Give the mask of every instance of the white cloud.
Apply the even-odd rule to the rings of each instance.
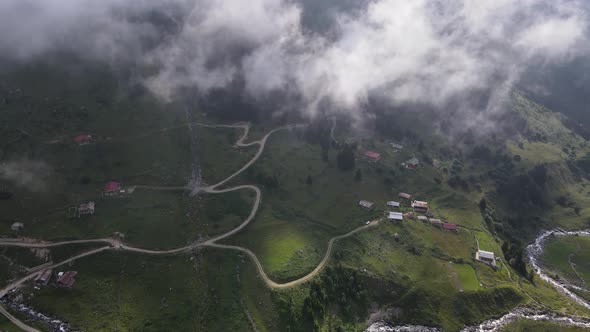
[[[36,192],[44,190],[46,187],[46,180],[51,172],[50,167],[45,163],[41,161],[36,161],[25,159],[18,159],[0,163],[0,179],[8,181],[13,183],[17,186],[23,188]]]
[[[495,89],[517,81],[521,72],[534,60],[549,63],[563,60],[589,48],[584,32],[588,30],[588,19],[578,0],[372,0],[355,13],[332,13],[337,19],[333,32],[328,35],[311,34],[301,26],[301,7],[290,0],[165,0],[102,0],[4,0],[0,5],[0,55],[24,58],[60,47],[67,47],[107,59],[132,58],[157,70],[144,83],[161,97],[172,98],[178,88],[195,87],[203,93],[212,88],[228,86],[238,75],[244,79],[247,93],[260,98],[278,89],[302,97],[306,111],[313,115],[322,101],[328,101],[338,109],[347,112],[357,112],[370,95],[377,93],[395,104],[418,101],[443,108],[447,101],[475,90]],[[143,38],[158,36],[158,30],[146,21],[128,19],[128,15],[176,7],[181,14],[174,16],[180,27],[177,33],[168,36],[154,49],[142,54],[140,45]],[[488,108],[496,110],[497,101],[492,101]]]
[[[516,41],[516,46],[524,51],[530,56],[536,55],[538,56],[542,55],[551,58],[557,58],[565,56],[570,56],[572,51],[575,51],[575,47],[577,43],[584,42],[584,32],[585,24],[577,17],[569,17],[567,18],[555,18],[536,23],[521,33]]]

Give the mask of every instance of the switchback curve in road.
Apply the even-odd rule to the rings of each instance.
[[[313,271],[298,279],[284,283],[278,283],[270,279],[265,272],[261,263],[253,252],[249,249],[238,246],[218,244],[216,243],[207,244],[208,246],[216,248],[237,250],[248,254],[252,259],[256,265],[257,269],[263,280],[268,287],[277,289],[288,288],[307,282],[321,272],[329,260],[335,241],[348,237],[362,230],[379,225],[380,220],[373,220],[368,224],[355,229],[346,234],[334,237],[329,240],[327,249],[323,258]]]
[[[379,220],[374,220],[368,224],[355,229],[346,234],[334,237],[329,240],[327,250],[322,260],[315,269],[308,274],[296,280],[281,284],[273,281],[268,277],[256,255],[249,249],[237,246],[218,244],[216,242],[235,234],[247,226],[255,216],[261,200],[261,191],[256,185],[240,185],[235,187],[223,189],[216,189],[242,173],[258,160],[264,150],[268,138],[275,132],[280,130],[300,127],[304,125],[293,125],[277,128],[267,133],[261,140],[244,143],[249,133],[250,124],[224,125],[211,125],[199,123],[192,123],[200,126],[216,128],[220,127],[233,128],[241,128],[245,131],[234,145],[238,147],[245,147],[253,145],[260,145],[254,157],[237,171],[225,179],[213,185],[196,190],[207,193],[216,194],[245,189],[253,190],[256,194],[254,204],[249,216],[237,227],[225,233],[202,242],[195,242],[186,246],[169,250],[153,250],[127,246],[118,240],[111,238],[54,242],[36,242],[14,241],[14,239],[0,240],[0,246],[14,246],[34,248],[44,248],[72,244],[95,243],[107,243],[108,246],[88,251],[47,267],[48,268],[55,268],[80,258],[88,256],[107,250],[122,250],[153,255],[166,255],[182,253],[200,247],[209,247],[242,251],[250,256],[256,264],[259,273],[267,286],[271,288],[288,288],[306,282],[316,276],[325,266],[329,260],[334,242],[338,240],[352,235],[357,232],[379,224]],[[18,287],[25,282],[39,275],[40,271],[36,271],[14,282],[0,290],[0,299],[9,291]],[[0,308],[0,312],[25,331],[39,332],[11,316],[4,308]],[[152,190],[185,190],[190,188],[185,186],[169,187],[147,186],[136,185],[136,188]],[[163,131],[169,130],[166,127]]]

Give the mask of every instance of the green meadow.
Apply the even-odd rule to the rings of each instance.
[[[542,258],[542,263],[555,274],[558,278],[563,278],[573,283],[587,288],[590,281],[590,238],[582,236],[555,236],[547,241]]]
[[[522,319],[524,320],[518,320],[506,326],[501,329],[502,332],[526,332],[531,331],[540,332],[583,332],[588,330],[584,328],[575,327],[548,322],[538,321],[532,321]]]
[[[336,142],[322,145],[305,128],[278,131],[271,136],[259,160],[223,187],[249,184],[258,186],[263,193],[259,209],[249,226],[222,242],[253,250],[269,277],[278,283],[294,280],[310,273],[324,257],[330,239],[361,227],[369,220],[382,219],[378,224],[335,242],[326,268],[311,281],[286,289],[268,289],[249,256],[235,251],[208,248],[176,256],[156,256],[110,251],[78,260],[66,268],[79,271],[72,290],[50,285],[37,291],[28,285],[24,290],[26,301],[39,311],[70,322],[74,328],[87,331],[362,331],[372,313],[396,323],[436,326],[450,332],[505,313],[519,305],[542,305],[564,314],[588,315],[587,311],[568,300],[549,285],[516,269],[502,249],[505,242],[521,246],[533,239],[540,229],[554,227],[582,228],[590,213],[587,182],[575,169],[576,159],[589,151],[587,144],[563,126],[555,114],[515,93],[514,113],[524,117],[529,135],[517,134],[506,143],[488,142],[481,157],[473,154],[474,147],[465,142],[465,153],[425,123],[423,116],[407,112],[394,119],[407,128],[399,138],[377,133],[365,136],[348,127],[345,120],[337,119]],[[2,160],[42,163],[36,186],[0,179],[1,190],[12,195],[0,201],[0,235],[4,237],[22,236],[47,240],[92,239],[123,233],[126,244],[151,249],[171,249],[224,233],[239,226],[251,212],[255,196],[250,189],[221,194],[193,193],[185,189],[198,169],[204,185],[212,185],[234,173],[253,157],[259,146],[233,147],[243,129],[187,126],[190,121],[216,123],[215,119],[175,104],[164,104],[138,89],[132,93],[116,84],[117,80],[95,67],[71,71],[38,67],[7,75],[6,79],[24,91],[6,99],[0,119],[11,126],[0,126]],[[551,239],[542,262],[562,278],[590,280],[590,243],[585,237]],[[461,226],[454,233],[411,218],[395,224],[385,218],[387,200],[399,201],[398,192],[411,193],[416,199],[429,201],[431,215]],[[0,279],[4,284],[22,274],[22,269],[45,262],[28,249],[0,248]],[[97,246],[74,245],[50,249],[49,257],[56,262]],[[111,179],[136,188],[130,195],[102,196],[102,186]],[[69,219],[68,208],[91,200],[97,202],[95,215]],[[354,142],[354,167],[344,171],[339,158],[342,141]],[[536,197],[525,191],[517,212],[505,196],[523,187],[537,189],[543,186],[543,192]],[[496,269],[474,260],[477,249],[492,251],[501,258]],[[247,142],[260,139],[279,123],[253,123]],[[80,133],[91,133],[96,141],[78,148],[71,138]],[[542,163],[546,170],[546,183],[537,184],[531,170]],[[554,328],[543,323],[517,322],[514,329]],[[401,164],[414,156],[422,162],[416,170],[406,169]],[[382,158],[375,163],[362,156],[365,150],[378,151]],[[9,228],[14,221],[25,222],[25,229],[17,235]],[[376,203],[372,211],[358,207],[359,199]],[[408,201],[402,201],[401,212],[411,212]],[[403,143],[404,149],[395,152],[390,143]],[[0,320],[0,327],[11,331],[8,322]],[[65,85],[48,84],[58,79]]]

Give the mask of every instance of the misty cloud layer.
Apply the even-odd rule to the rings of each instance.
[[[530,65],[540,66],[566,61],[577,55],[588,53],[588,17],[582,0],[372,0],[352,12],[333,12],[328,14],[337,19],[330,32],[322,34],[307,29],[301,22],[303,7],[296,2],[284,0],[194,0],[102,0],[5,0],[0,3],[0,57],[23,60],[62,48],[110,61],[131,61],[152,69],[144,79],[145,85],[162,98],[171,99],[180,88],[194,88],[204,94],[212,88],[226,87],[238,77],[244,81],[247,93],[258,99],[278,91],[296,96],[303,101],[302,108],[308,115],[317,112],[319,105],[328,102],[334,109],[354,114],[360,111],[370,96],[375,95],[385,98],[395,105],[419,102],[443,109],[449,101],[474,91],[490,90],[492,97],[486,107],[490,113],[499,108],[507,86],[518,81],[523,71]],[[163,35],[161,28],[145,17],[149,13],[160,13],[173,28]],[[145,40],[158,41],[154,47],[145,48]]]
[[[46,180],[51,171],[50,167],[44,162],[25,159],[20,159],[18,160],[13,160],[6,162],[0,164],[0,180],[8,181],[20,188],[23,188],[33,192],[38,192],[43,191],[46,187]]]

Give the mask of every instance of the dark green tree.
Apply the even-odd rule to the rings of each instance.
[[[337,164],[339,169],[345,171],[349,171],[354,169],[355,167],[355,158],[354,151],[353,147],[347,145],[338,153],[337,160]]]
[[[362,174],[360,169],[357,169],[356,173],[355,174],[355,180],[357,181],[361,181],[362,179]]]
[[[485,212],[487,207],[487,203],[485,199],[486,198],[482,198],[479,203],[480,210],[481,212]]]

